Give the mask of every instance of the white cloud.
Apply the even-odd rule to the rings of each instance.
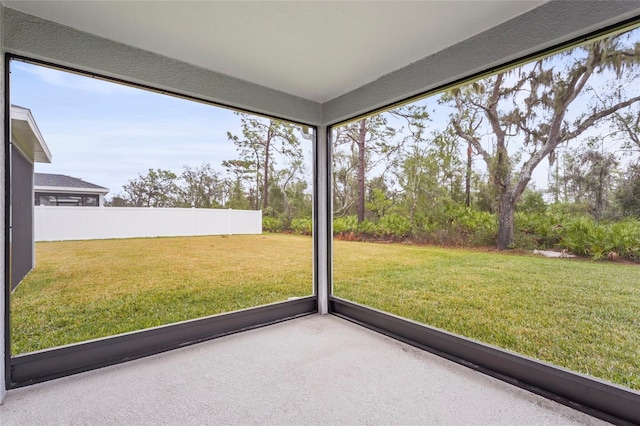
[[[119,93],[136,94],[140,90],[127,86],[102,80],[98,78],[83,77],[67,72],[61,71],[46,67],[29,65],[18,62],[12,65],[12,67],[35,77],[46,84],[67,89],[105,95],[110,94]]]

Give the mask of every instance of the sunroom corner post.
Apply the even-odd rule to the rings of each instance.
[[[331,203],[329,179],[330,169],[329,165],[330,153],[327,126],[317,126],[316,143],[315,172],[316,185],[315,228],[316,248],[315,269],[316,275],[318,314],[328,314],[331,279],[330,269],[331,265],[330,255],[331,249]]]

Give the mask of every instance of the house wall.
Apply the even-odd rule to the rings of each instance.
[[[34,265],[33,214],[33,180],[34,166],[12,145],[11,158],[12,163],[11,176],[11,249],[11,284],[12,290],[16,288],[20,281],[30,272]]]
[[[262,234],[262,211],[221,209],[172,208],[91,207],[35,206],[35,241],[52,241],[172,236],[224,235],[255,234]]]

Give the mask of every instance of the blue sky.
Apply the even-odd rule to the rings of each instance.
[[[229,110],[61,71],[13,60],[11,64],[11,103],[30,109],[44,138],[52,153],[53,159],[51,164],[36,163],[36,172],[67,174],[109,188],[110,196],[121,191],[122,186],[150,168],[169,169],[180,175],[184,165],[197,166],[207,161],[218,171],[225,172],[220,162],[238,157],[235,145],[227,139],[227,131],[240,135],[240,118]]]

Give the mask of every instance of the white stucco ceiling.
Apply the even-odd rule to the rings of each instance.
[[[107,1],[3,1],[5,6],[109,39],[143,49],[301,97],[321,102],[335,98],[377,78],[479,33],[543,4],[547,0],[477,1],[450,1],[288,1],[217,1],[203,2],[181,1],[143,1],[129,2]]]

